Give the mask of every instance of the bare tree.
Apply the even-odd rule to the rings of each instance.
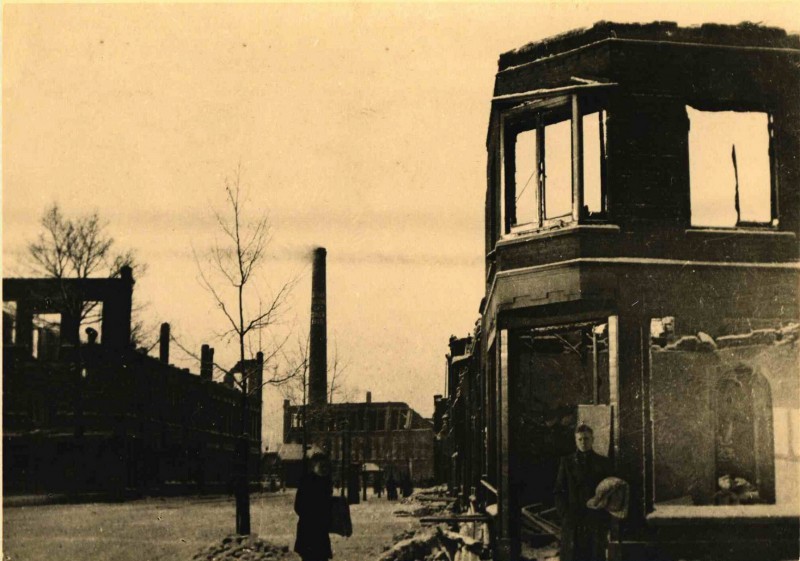
[[[224,369],[216,365],[241,392],[241,435],[238,448],[239,464],[236,485],[236,533],[250,534],[250,518],[247,459],[249,454],[248,423],[249,397],[260,391],[265,384],[279,385],[295,374],[276,375],[266,381],[257,377],[263,374],[256,370],[256,360],[246,360],[246,348],[251,346],[253,336],[276,323],[287,305],[287,296],[297,280],[283,283],[268,301],[263,300],[254,283],[257,274],[264,263],[266,250],[270,241],[270,221],[267,213],[258,214],[254,219],[248,218],[247,207],[241,184],[241,165],[233,178],[225,180],[226,205],[224,211],[216,211],[215,216],[221,239],[215,241],[208,253],[205,265],[195,252],[201,282],[224,317],[226,328],[220,335],[224,340],[236,340],[240,361],[233,369]],[[275,343],[262,364],[267,364],[277,357],[286,339]],[[254,297],[258,300],[258,306],[254,305]]]
[[[308,365],[309,361],[308,352],[309,347],[308,338],[296,342],[294,352],[282,354],[287,371],[296,373],[281,389],[282,395],[293,405],[306,405],[308,393]],[[335,401],[344,402],[349,401],[353,396],[352,390],[346,383],[346,373],[349,363],[340,358],[338,346],[334,341],[334,353],[327,366],[327,393],[328,403],[331,404]]]
[[[147,267],[139,262],[132,251],[116,251],[114,238],[107,233],[107,224],[96,212],[70,217],[64,215],[58,204],[54,203],[44,211],[40,221],[42,229],[35,240],[27,245],[29,266],[35,274],[57,279],[101,277],[118,277],[123,267],[131,267],[136,278],[144,273]],[[75,301],[64,292],[64,307],[81,323],[85,321],[92,323],[97,320],[97,302]],[[148,330],[140,319],[135,319],[132,331],[132,345],[142,344]],[[139,310],[139,306],[134,306],[133,313]]]
[[[338,344],[334,338],[334,351],[332,360],[330,360],[327,368],[328,380],[328,403],[331,404],[336,400],[343,402],[351,401],[353,397],[352,389],[347,384],[347,370],[350,362],[340,359]]]
[[[299,405],[306,406],[308,398],[308,381],[309,359],[308,353],[309,345],[309,339],[307,335],[304,339],[298,338],[295,343],[295,348],[290,350],[282,349],[282,354],[283,362],[286,366],[287,371],[296,374],[280,388],[283,397],[288,400],[293,405]]]

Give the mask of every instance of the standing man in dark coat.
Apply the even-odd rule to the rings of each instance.
[[[583,423],[575,431],[576,452],[561,459],[554,492],[556,507],[562,519],[560,557],[560,561],[604,561],[609,525],[608,513],[602,510],[594,510],[587,507],[587,501],[594,497],[597,486],[602,480],[611,475],[610,460],[593,451],[593,430]]]
[[[303,561],[325,561],[333,557],[329,535],[331,510],[332,486],[329,467],[325,455],[316,452],[311,459],[311,470],[304,475],[301,481],[295,498],[294,509],[299,518],[297,526],[297,533],[294,551],[298,553]]]

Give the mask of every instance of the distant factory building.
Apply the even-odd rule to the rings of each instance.
[[[335,479],[341,476],[343,462],[360,464],[373,463],[380,467],[386,475],[392,474],[397,480],[407,475],[414,483],[426,483],[432,481],[434,476],[433,461],[434,434],[432,422],[422,417],[404,402],[372,402],[368,400],[361,403],[341,403],[329,405],[317,412],[317,416],[312,418],[312,409],[307,410],[305,418],[303,406],[294,406],[284,401],[284,443],[302,443],[305,434],[306,442],[314,444],[327,452],[331,460]],[[309,425],[304,431],[304,422]]]

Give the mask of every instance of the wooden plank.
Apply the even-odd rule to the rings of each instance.
[[[571,103],[572,117],[571,122],[571,131],[572,147],[571,151],[572,163],[572,219],[577,222],[580,220],[583,209],[583,132],[582,119],[577,95],[571,95]]]
[[[535,507],[539,505],[529,505],[521,509],[522,519],[526,526],[530,527],[531,525],[535,528],[543,531],[560,539],[561,533],[561,527],[542,517],[540,513],[534,512],[536,511],[530,507]],[[548,509],[542,512],[550,512],[554,509]]]
[[[489,482],[484,479],[480,480],[481,485],[491,492],[496,496],[498,495],[498,492],[496,488],[492,486]]]
[[[483,514],[472,514],[468,515],[452,515],[430,516],[420,517],[420,523],[424,524],[427,523],[448,523],[471,522],[488,522],[492,519],[490,516]]]

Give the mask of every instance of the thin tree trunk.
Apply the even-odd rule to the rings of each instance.
[[[241,284],[238,289],[238,295],[240,327],[239,334],[240,358],[240,367],[242,379],[241,386],[242,399],[241,410],[241,435],[238,442],[239,470],[236,493],[236,532],[240,535],[247,535],[251,534],[250,521],[249,478],[248,468],[249,452],[248,421],[248,377],[245,365],[243,301],[243,288]]]

